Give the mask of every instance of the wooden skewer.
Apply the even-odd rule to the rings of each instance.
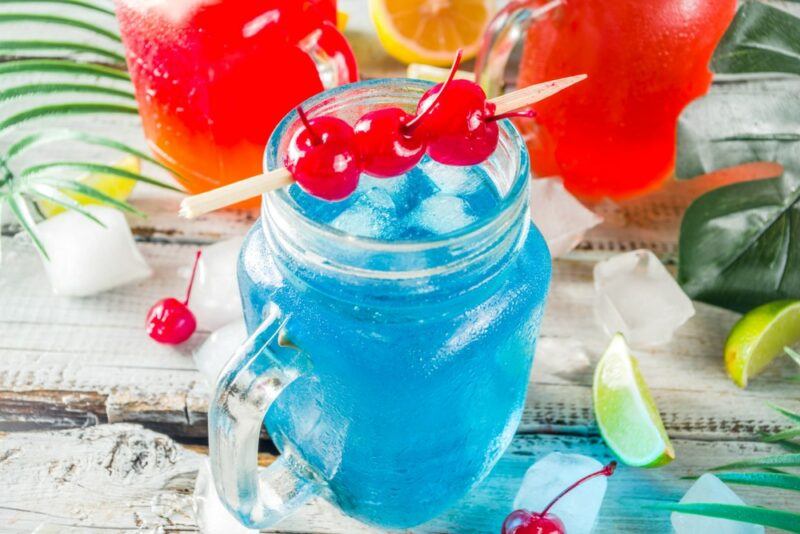
[[[182,201],[179,213],[182,217],[191,219],[276,189],[290,185],[294,181],[291,174],[285,167],[270,172],[242,180],[199,194],[187,197]],[[582,74],[533,85],[489,100],[496,105],[495,115],[499,115],[519,110],[545,99],[587,78],[587,74]]]

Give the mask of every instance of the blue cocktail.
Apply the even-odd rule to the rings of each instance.
[[[212,459],[220,495],[233,512],[248,524],[262,526],[276,522],[310,496],[320,492],[354,518],[385,527],[408,527],[427,521],[449,507],[489,472],[510,442],[521,418],[534,348],[550,278],[550,258],[545,243],[528,218],[528,159],[521,138],[506,120],[497,152],[482,165],[468,168],[444,166],[427,159],[406,175],[390,179],[362,178],[357,192],[339,204],[316,200],[295,187],[265,195],[261,221],[250,231],[239,261],[239,281],[246,321],[252,337],[234,358],[220,382],[211,412]],[[383,80],[356,84],[325,93],[303,104],[309,115],[332,114],[352,123],[365,111],[390,104],[412,109],[428,85],[418,82]],[[283,455],[268,471],[256,472],[255,448],[264,411],[267,430]],[[293,113],[278,126],[267,149],[267,167],[279,166],[285,144],[298,124]]]

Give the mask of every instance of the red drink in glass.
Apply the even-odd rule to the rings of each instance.
[[[151,148],[158,158],[175,171],[177,179],[193,194],[260,173],[264,147],[274,127],[291,108],[324,89],[357,80],[357,72],[354,57],[346,40],[336,28],[336,0],[117,0],[117,11],[131,76],[135,87],[145,134]],[[257,207],[258,201],[250,201],[248,207]]]

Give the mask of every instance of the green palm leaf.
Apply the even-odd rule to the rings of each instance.
[[[0,75],[5,74],[14,74],[31,72],[65,74],[70,75],[86,75],[111,79],[130,81],[130,78],[127,72],[114,68],[104,66],[78,62],[69,60],[47,59],[27,59],[25,60],[18,60],[0,63]]]
[[[62,190],[66,190],[81,194],[122,211],[128,212],[136,215],[145,218],[145,214],[128,203],[114,198],[93,187],[75,180],[51,178],[41,178],[41,183],[47,184]]]
[[[90,10],[114,16],[115,14],[113,10],[80,0],[0,0],[0,4],[14,4],[27,3],[36,4],[40,3],[59,4],[81,7]]]
[[[73,27],[87,31],[104,37],[116,42],[121,42],[120,36],[115,32],[103,27],[75,18],[56,15],[33,13],[0,13],[0,24],[19,23],[29,23],[27,22],[50,24]]]
[[[66,115],[103,114],[117,114],[138,115],[138,107],[129,105],[96,102],[84,103],[75,103],[44,105],[31,108],[13,115],[1,121],[0,122],[0,131],[20,124],[32,120],[51,116]]]
[[[30,237],[34,244],[44,257],[49,260],[49,257],[35,230],[35,222],[23,197],[17,193],[12,193],[6,197],[6,202],[20,224]]]
[[[795,533],[800,533],[800,514],[784,511],[747,506],[742,506],[708,503],[693,503],[689,504],[669,503],[654,503],[646,506],[653,508],[693,515],[698,515],[761,525],[776,528]]]
[[[141,182],[178,192],[182,192],[180,189],[150,177],[140,174],[108,165],[83,162],[51,162],[32,166],[25,169],[19,175],[23,180],[40,179],[45,178],[51,181],[48,177],[59,171],[81,171],[95,173],[108,174]]]
[[[769,456],[727,464],[711,469],[714,471],[729,469],[756,468],[775,467],[800,467],[800,454],[785,454],[781,455]]]
[[[720,473],[714,475],[718,478],[723,481],[737,484],[776,488],[794,491],[800,491],[800,476],[782,473]]]
[[[135,96],[131,92],[104,86],[96,85],[68,83],[38,83],[34,84],[27,84],[8,88],[0,91],[0,103],[11,99],[44,94],[65,93],[76,93],[101,94],[123,98],[127,100],[135,100]]]
[[[148,154],[126,144],[107,137],[70,130],[54,130],[43,132],[38,132],[22,138],[12,145],[6,152],[6,160],[9,161],[20,154],[33,147],[53,142],[73,140],[97,146],[102,146],[135,156],[169,171],[170,169]],[[160,183],[154,185],[170,187],[166,184]]]
[[[776,405],[770,405],[771,407],[782,415],[786,417],[795,422],[800,423],[800,413],[796,413]],[[791,349],[786,348],[787,352],[791,352]],[[797,356],[800,357],[800,355]]]
[[[763,436],[763,441],[770,443],[776,443],[774,442],[789,440],[794,438],[800,436],[800,427],[794,427],[774,434]]]
[[[58,189],[49,185],[40,183],[35,185],[30,191],[32,195],[40,199],[49,201],[62,207],[68,210],[72,210],[86,217],[96,223],[105,228],[106,226],[102,221],[83,208],[81,204],[74,199],[63,193]]]
[[[120,53],[95,46],[65,41],[22,40],[21,40],[8,40],[4,41],[0,41],[0,51],[8,53],[13,52],[41,51],[52,52],[64,51],[94,54],[121,64],[125,64],[125,57]]]

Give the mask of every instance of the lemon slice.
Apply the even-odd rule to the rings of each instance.
[[[136,185],[136,181],[114,175],[98,173],[91,173],[78,178],[78,181],[101,191],[117,200],[124,201],[129,197]],[[127,155],[116,162],[112,165],[119,169],[136,173],[140,173],[141,163],[138,157]],[[47,200],[42,200],[37,203],[40,210],[45,217],[49,218],[65,211],[63,207]],[[101,203],[90,197],[77,193],[64,191],[64,193],[81,204],[98,204]]]
[[[447,66],[451,64],[458,49],[463,49],[465,60],[475,56],[479,48],[484,30],[492,15],[493,0],[369,0],[370,13],[380,40],[386,51],[395,58],[406,63],[421,63],[440,66]]]
[[[730,333],[725,346],[725,365],[728,373],[735,383],[743,388],[747,386],[749,379],[762,371],[774,358],[783,353],[784,348],[800,341],[800,300],[782,300],[763,305],[752,310],[746,314],[735,324]]]
[[[627,343],[621,334],[616,334],[597,366],[594,377],[593,396],[595,415],[601,434],[609,448],[627,465],[639,467],[659,467],[667,464],[675,458],[675,454],[658,411],[647,386],[639,371],[636,359],[631,356]]]

